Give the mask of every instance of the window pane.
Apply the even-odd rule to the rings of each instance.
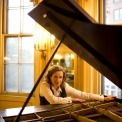
[[[21,33],[33,33],[34,29],[34,21],[28,14],[33,8],[33,2],[30,2],[30,0],[8,0],[8,5],[7,12],[9,13],[5,14],[8,16],[6,17],[8,21],[7,22],[7,33],[11,34],[14,33],[12,34]]]
[[[118,0],[114,0],[115,3],[120,1]]]
[[[119,10],[115,10],[114,13],[114,19],[115,21],[119,20]]]
[[[104,84],[103,94],[108,95],[113,95],[119,98],[121,98],[121,91],[120,93],[121,89],[119,88],[108,79],[107,79],[105,76],[103,80]],[[119,92],[119,93],[118,94],[118,92]]]
[[[4,60],[5,58],[5,63],[18,63],[18,38],[14,37],[7,37],[5,43],[5,48],[6,46],[5,50],[5,54],[3,55],[5,55]]]
[[[21,23],[22,27],[21,33],[33,33],[34,31],[34,23],[35,25],[34,21],[28,14],[33,8],[33,2],[30,2],[30,0],[22,0],[22,4],[21,2],[22,5],[21,10],[22,16],[21,17],[22,21],[21,19],[22,25]]]
[[[122,21],[122,9],[120,9],[120,18]]]
[[[16,64],[6,64],[5,67],[5,91],[17,92],[18,90],[18,65]]]
[[[8,5],[9,7],[13,7],[20,6],[20,1],[22,0],[8,0]]]
[[[12,34],[16,33],[19,33],[20,31],[20,11],[17,9],[12,9],[8,11],[8,25],[7,23],[8,27],[8,33],[12,33],[10,34],[14,33]],[[11,18],[13,19],[10,19]]]
[[[122,16],[121,14],[122,4],[122,2],[119,0],[117,2],[117,0],[113,2],[112,0],[107,0],[103,1],[105,2],[105,12],[104,16],[105,14],[104,18],[105,16],[104,20],[105,18],[105,24],[117,24],[122,23],[121,15]]]
[[[34,84],[34,68],[33,64],[22,64],[20,68],[20,86],[21,92],[30,92],[31,91]]]
[[[21,40],[22,38],[21,45],[21,49],[20,47],[21,51],[20,50],[21,53],[20,58],[20,62],[23,63],[33,63],[34,61],[34,41],[32,37],[22,37]]]
[[[23,9],[22,10],[23,15],[22,16],[22,22],[21,20],[22,24],[22,32],[20,33],[34,33],[34,29],[35,25],[34,20],[27,14],[30,12],[32,8],[33,7],[28,7],[30,6],[27,7]]]

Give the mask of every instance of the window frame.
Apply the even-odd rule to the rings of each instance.
[[[2,9],[3,16],[2,14],[2,20],[1,20],[3,23],[1,27],[2,27],[1,32],[2,32],[1,43],[2,49],[1,47],[2,52],[2,56],[1,54],[2,59],[1,66],[2,66],[1,70],[2,68],[1,77],[1,94],[8,95],[12,95],[19,96],[17,95],[22,96],[26,96],[30,93],[28,92],[29,93],[19,92],[20,93],[16,92],[13,92],[9,91],[11,92],[6,92],[4,89],[5,85],[4,76],[5,71],[4,67],[5,69],[4,65],[5,67],[4,60],[4,55],[5,51],[4,53],[5,47],[4,48],[5,42],[5,38],[10,37],[15,37],[19,38],[24,37],[32,37],[32,39],[34,35],[32,34],[34,33],[24,33],[10,34],[7,33],[7,23],[6,25],[7,21],[7,17],[6,16],[7,12],[5,8],[6,8],[6,6],[7,0],[3,0],[5,1],[2,1],[2,7],[4,7],[0,9]],[[34,61],[33,60],[33,65],[35,65]],[[35,77],[34,79],[34,84],[35,82]],[[33,6],[34,8],[34,5]]]

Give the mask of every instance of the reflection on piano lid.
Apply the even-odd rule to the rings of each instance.
[[[37,22],[47,30],[51,33],[55,35],[60,41],[61,39],[63,34],[67,34],[64,40],[63,41],[64,44],[72,50],[79,56],[82,58],[95,68],[120,88],[122,89],[122,53],[121,55],[122,49],[122,42],[121,44],[122,36],[122,26],[109,25],[97,24],[94,19],[93,19],[81,8],[78,5],[74,0],[61,0],[57,2],[57,0],[43,0],[43,1],[30,12],[29,11],[29,16],[30,16]]]

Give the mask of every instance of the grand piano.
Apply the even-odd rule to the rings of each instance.
[[[106,103],[97,101],[87,101],[83,103],[75,103],[64,105],[54,105],[27,107],[26,106],[29,100],[37,86],[40,80],[44,74],[47,68],[60,45],[62,43],[64,44],[77,54],[78,56],[82,58],[96,69],[102,74],[110,80],[122,90],[122,42],[121,44],[122,36],[122,26],[113,25],[109,25],[99,24],[87,13],[73,0],[57,0],[44,0],[31,11],[30,10],[29,15],[37,22],[52,34],[60,41],[55,50],[53,54],[48,62],[34,87],[31,92],[27,100],[22,108],[12,109],[7,110],[15,112],[15,113],[11,115],[6,113],[6,110],[0,111],[1,122],[19,122],[17,121],[26,122],[31,122],[35,121],[42,122],[71,122],[94,122],[96,121],[101,122],[105,121],[110,122],[118,121],[118,122],[122,121],[122,103],[117,101],[111,101],[110,103]],[[19,113],[15,111],[20,111]]]

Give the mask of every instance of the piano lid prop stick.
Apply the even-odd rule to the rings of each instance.
[[[30,93],[22,107],[19,113],[15,119],[15,121],[13,122],[18,122],[23,111],[30,99],[33,94],[33,93],[38,85],[44,74],[49,65],[53,58],[58,49],[66,36],[66,34],[65,32],[62,36],[62,38],[55,49],[51,57],[47,63],[41,74],[33,88]]]

